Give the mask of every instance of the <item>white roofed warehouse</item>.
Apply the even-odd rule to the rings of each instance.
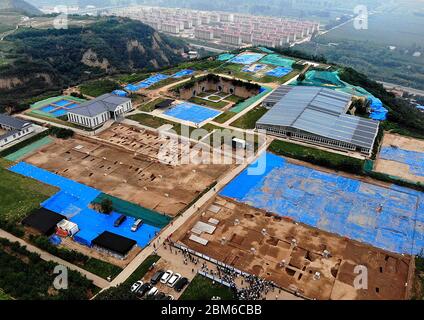
[[[379,121],[377,121],[347,114],[352,99],[351,95],[320,87],[294,86],[281,86],[272,93],[264,102],[264,106],[271,109],[265,115],[256,122],[256,128],[265,130],[269,134],[339,150],[360,152],[370,157],[378,131]]]
[[[131,99],[126,97],[122,97],[112,94],[105,94],[86,102],[68,112],[68,121],[79,125],[85,127],[93,129],[97,128],[101,126],[110,119],[117,120],[133,109]]]

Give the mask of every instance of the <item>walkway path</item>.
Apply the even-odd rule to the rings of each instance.
[[[268,147],[269,143],[267,143],[254,158],[250,161],[236,167],[226,175],[219,180],[215,187],[202,196],[198,201],[173,221],[165,228],[161,232],[151,244],[145,248],[143,250],[110,284],[110,286],[117,286],[125,281],[139,266],[146,258],[155,252],[154,244],[156,248],[159,248],[167,238],[183,225],[197,212],[198,208],[202,206],[219,192],[220,189],[222,188],[232,180],[245,169],[248,165],[256,160]]]
[[[214,124],[222,126],[223,125],[227,127],[228,126],[235,121],[253,109],[257,106],[261,104],[273,91],[271,91],[271,92],[267,94],[260,99],[255,102],[251,105],[240,112],[238,113],[233,117],[228,120],[223,124],[214,123]],[[297,80],[298,76],[297,74],[296,76],[290,79],[281,85],[287,85],[296,80]]]
[[[93,281],[94,285],[100,288],[104,288],[110,285],[108,281],[75,265],[68,262],[57,257],[38,248],[11,234],[5,231],[0,229],[0,237],[8,240],[12,242],[18,242],[21,246],[25,246],[28,251],[35,253],[40,255],[41,259],[47,261],[51,261],[60,265],[65,266],[70,269],[78,272],[85,276],[88,279]]]

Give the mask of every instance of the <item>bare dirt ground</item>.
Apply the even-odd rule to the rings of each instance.
[[[321,299],[404,299],[408,297],[406,284],[410,271],[411,257],[395,254],[294,222],[246,205],[218,196],[200,209],[198,215],[193,216],[189,222],[172,235],[172,240],[201,253],[244,271],[274,282],[280,287],[300,294],[308,298]],[[189,239],[193,235],[192,228],[199,221],[207,223],[210,218],[219,220],[216,230],[211,234],[201,232],[200,237],[209,241],[205,246]],[[365,265],[368,270],[368,289],[356,290],[353,285],[356,275],[353,268],[358,265]],[[216,214],[212,210],[212,204],[220,209]],[[324,250],[328,250],[331,256],[325,257]],[[315,276],[319,271],[319,278]],[[292,242],[296,239],[296,245]]]
[[[410,172],[409,165],[400,162],[378,158],[375,163],[375,171],[399,177],[408,180],[415,182],[424,182],[424,177],[415,175]],[[389,133],[385,133],[383,140],[382,147],[387,146],[394,146],[406,150],[424,153],[424,140],[416,139],[412,138]]]
[[[173,166],[161,163],[154,156],[160,139],[150,133],[144,132],[140,141],[144,142],[137,146],[120,146],[101,140],[79,136],[66,140],[58,140],[24,159],[27,162],[50,171],[98,189],[106,193],[156,211],[173,216],[186,207],[191,201],[231,168],[232,165],[192,164]],[[107,136],[113,128],[101,134],[103,137]]]

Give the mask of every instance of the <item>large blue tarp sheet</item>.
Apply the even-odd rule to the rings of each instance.
[[[261,59],[263,56],[264,58],[264,54],[254,53],[242,53],[235,57],[230,60],[231,63],[242,64],[249,65],[254,63]]]
[[[292,68],[278,67],[272,70],[267,72],[266,75],[276,77],[282,77],[288,74],[294,70]]]
[[[183,102],[172,107],[164,112],[165,115],[173,117],[179,119],[192,122],[196,124],[199,124],[206,120],[214,118],[218,116],[221,112],[208,108],[187,102]]]
[[[124,97],[128,96],[128,93],[126,91],[122,90],[115,90],[111,92],[113,93],[112,94],[122,97]]]
[[[257,161],[266,161],[266,168],[264,173],[260,175],[249,175],[248,169],[245,170],[225,187],[220,194],[268,211],[291,218],[314,227],[397,253],[417,254],[422,250],[424,243],[424,193],[394,185],[390,188],[386,188],[329,173],[319,171],[290,163],[283,158],[267,152]],[[255,162],[252,167],[258,166]]]
[[[27,176],[50,185],[58,187],[61,190],[40,205],[45,208],[60,214],[64,215],[71,221],[77,224],[80,230],[73,238],[79,243],[90,246],[93,239],[105,231],[109,231],[116,234],[135,240],[140,247],[145,247],[160,229],[145,223],[135,232],[131,232],[131,227],[136,219],[130,217],[119,227],[114,227],[115,220],[119,217],[120,213],[114,211],[109,215],[100,213],[88,207],[102,192],[93,188],[58,175],[24,162],[21,162],[10,168],[11,171]]]
[[[193,70],[185,69],[183,70],[181,70],[173,75],[172,78],[180,78],[186,76],[191,75],[195,72]]]
[[[414,151],[406,150],[399,148],[389,146],[385,146],[381,149],[379,157],[382,159],[389,160],[401,163],[407,164],[411,173],[418,176],[424,176],[424,153]]]
[[[370,100],[370,107],[371,109],[370,118],[376,120],[383,121],[387,119],[388,109],[384,108],[381,100],[371,95],[367,98]]]
[[[149,87],[156,83],[166,79],[170,77],[168,75],[160,74],[156,74],[136,84],[130,84],[125,87],[124,88],[129,91],[137,91],[140,89],[148,88]]]
[[[266,65],[260,64],[254,64],[252,65],[248,65],[244,67],[243,68],[242,70],[243,72],[256,73],[265,68],[266,68]]]

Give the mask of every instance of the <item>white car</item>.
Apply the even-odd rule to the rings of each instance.
[[[149,297],[151,297],[157,294],[158,292],[158,291],[157,287],[152,287],[148,292],[146,296]]]
[[[177,273],[174,274],[174,275],[170,277],[167,283],[167,284],[169,287],[173,287],[177,281],[181,278],[181,275]]]
[[[139,281],[135,282],[131,287],[130,291],[134,293],[135,292],[143,285],[143,283],[140,279]]]
[[[173,271],[169,270],[167,270],[163,275],[160,280],[161,283],[166,284],[173,274]]]

